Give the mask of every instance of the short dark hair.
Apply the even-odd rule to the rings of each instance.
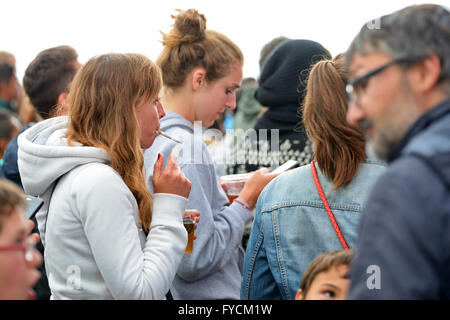
[[[307,293],[310,288],[312,283],[319,273],[325,272],[334,266],[345,265],[350,266],[352,260],[355,253],[355,250],[334,250],[332,251],[328,251],[322,254],[317,257],[310,263],[308,267],[304,273],[300,284],[300,288],[302,291],[302,296],[306,297]]]
[[[15,70],[14,67],[7,63],[0,63],[0,83],[5,82],[9,82],[14,74]]]
[[[0,233],[2,230],[4,217],[6,217],[10,215],[14,212],[15,208],[20,207],[24,210],[26,206],[26,202],[25,197],[21,189],[15,184],[9,181],[4,179],[0,179]]]
[[[24,89],[33,105],[43,118],[48,118],[57,103],[58,96],[63,92],[68,92],[69,86],[77,71],[76,64],[78,57],[77,53],[71,46],[60,46],[47,49],[39,53],[26,69],[23,82]]]

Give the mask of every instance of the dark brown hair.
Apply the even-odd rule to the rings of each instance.
[[[3,223],[3,219],[13,213],[17,207],[22,207],[20,208],[25,209],[26,205],[26,201],[23,193],[20,188],[13,183],[9,181],[4,179],[0,179],[0,232],[2,231]]]
[[[57,105],[59,94],[69,91],[69,86],[77,71],[76,63],[78,58],[76,51],[71,46],[57,46],[59,47],[50,48],[40,52],[27,68],[23,80],[23,86],[30,100],[33,105],[44,119],[49,118]]]
[[[347,100],[345,86],[348,76],[348,70],[343,66],[342,55],[338,55],[335,59],[320,61],[313,66],[309,75],[303,107],[303,122],[307,135],[314,143],[314,157],[324,175],[333,181],[334,189],[348,185],[358,172],[359,162],[366,160],[364,136],[360,129],[349,125],[346,120]]]
[[[304,273],[300,284],[300,288],[302,291],[302,297],[306,297],[307,293],[310,288],[312,283],[318,274],[324,272],[328,270],[332,267],[336,267],[340,265],[348,265],[349,267],[354,255],[354,250],[334,250],[332,251],[328,251],[315,258],[309,265]]]
[[[174,89],[182,86],[189,73],[196,67],[201,67],[205,69],[206,73],[206,81],[212,82],[225,76],[230,72],[232,67],[235,63],[243,65],[243,54],[237,45],[224,35],[218,32],[206,29],[206,20],[205,16],[194,9],[184,10],[177,9],[178,15],[171,15],[175,20],[172,30],[167,34],[163,33],[163,42],[164,47],[156,62],[161,67],[164,86]]]

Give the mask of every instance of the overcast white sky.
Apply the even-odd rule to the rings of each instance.
[[[245,58],[244,77],[257,77],[259,73],[259,53],[264,44],[276,37],[283,35],[291,38],[316,40],[321,43],[334,55],[346,50],[351,41],[365,22],[412,4],[423,3],[427,1],[399,0],[391,1],[379,0],[364,1],[347,0],[310,1],[290,0],[228,0],[224,1],[208,0],[163,0],[157,1],[141,0],[1,0],[0,9],[2,13],[1,24],[0,50],[8,51],[16,55],[18,79],[21,83],[25,69],[31,61],[41,50],[58,45],[67,44],[75,48],[79,54],[79,60],[83,63],[95,55],[111,52],[138,52],[146,55],[155,61],[162,48],[160,31],[168,32],[173,21],[170,16],[176,8],[195,8],[206,15],[208,28],[222,32],[234,41],[242,50]],[[447,1],[431,0],[430,2],[449,6]]]

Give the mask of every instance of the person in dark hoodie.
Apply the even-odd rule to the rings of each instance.
[[[357,243],[357,253],[350,273],[351,281],[348,299],[450,299],[450,55],[450,12],[447,8],[436,5],[418,5],[405,8],[379,19],[380,28],[369,28],[368,24],[364,24],[347,51],[346,62],[349,66],[350,78],[347,89],[350,98],[347,120],[353,124],[359,124],[368,137],[368,150],[373,150],[377,157],[388,161],[389,165],[386,171],[378,180],[369,196],[362,218]]]
[[[298,161],[301,166],[311,163],[312,146],[306,135],[302,126],[298,124],[303,120],[299,111],[299,106],[302,102],[308,73],[311,65],[323,59],[331,59],[329,51],[316,41],[297,39],[288,39],[279,44],[267,58],[263,66],[258,82],[258,87],[255,93],[256,100],[268,109],[256,123],[254,128],[257,139],[252,139],[248,149],[236,147],[235,150],[240,154],[236,156],[237,166],[236,173],[253,171],[262,167],[277,166],[291,159]]]

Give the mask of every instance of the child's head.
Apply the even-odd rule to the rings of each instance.
[[[307,268],[302,278],[299,289],[296,296],[296,300],[310,300],[345,299],[348,292],[350,281],[348,278],[348,274],[351,262],[354,254],[354,250],[338,250],[326,252],[314,259]]]
[[[29,241],[25,214],[26,200],[22,190],[15,184],[7,180],[0,179],[0,300],[9,299],[29,299],[33,294],[32,288],[41,276],[37,269],[42,260],[33,248],[31,257],[29,256],[30,251],[33,247]]]

